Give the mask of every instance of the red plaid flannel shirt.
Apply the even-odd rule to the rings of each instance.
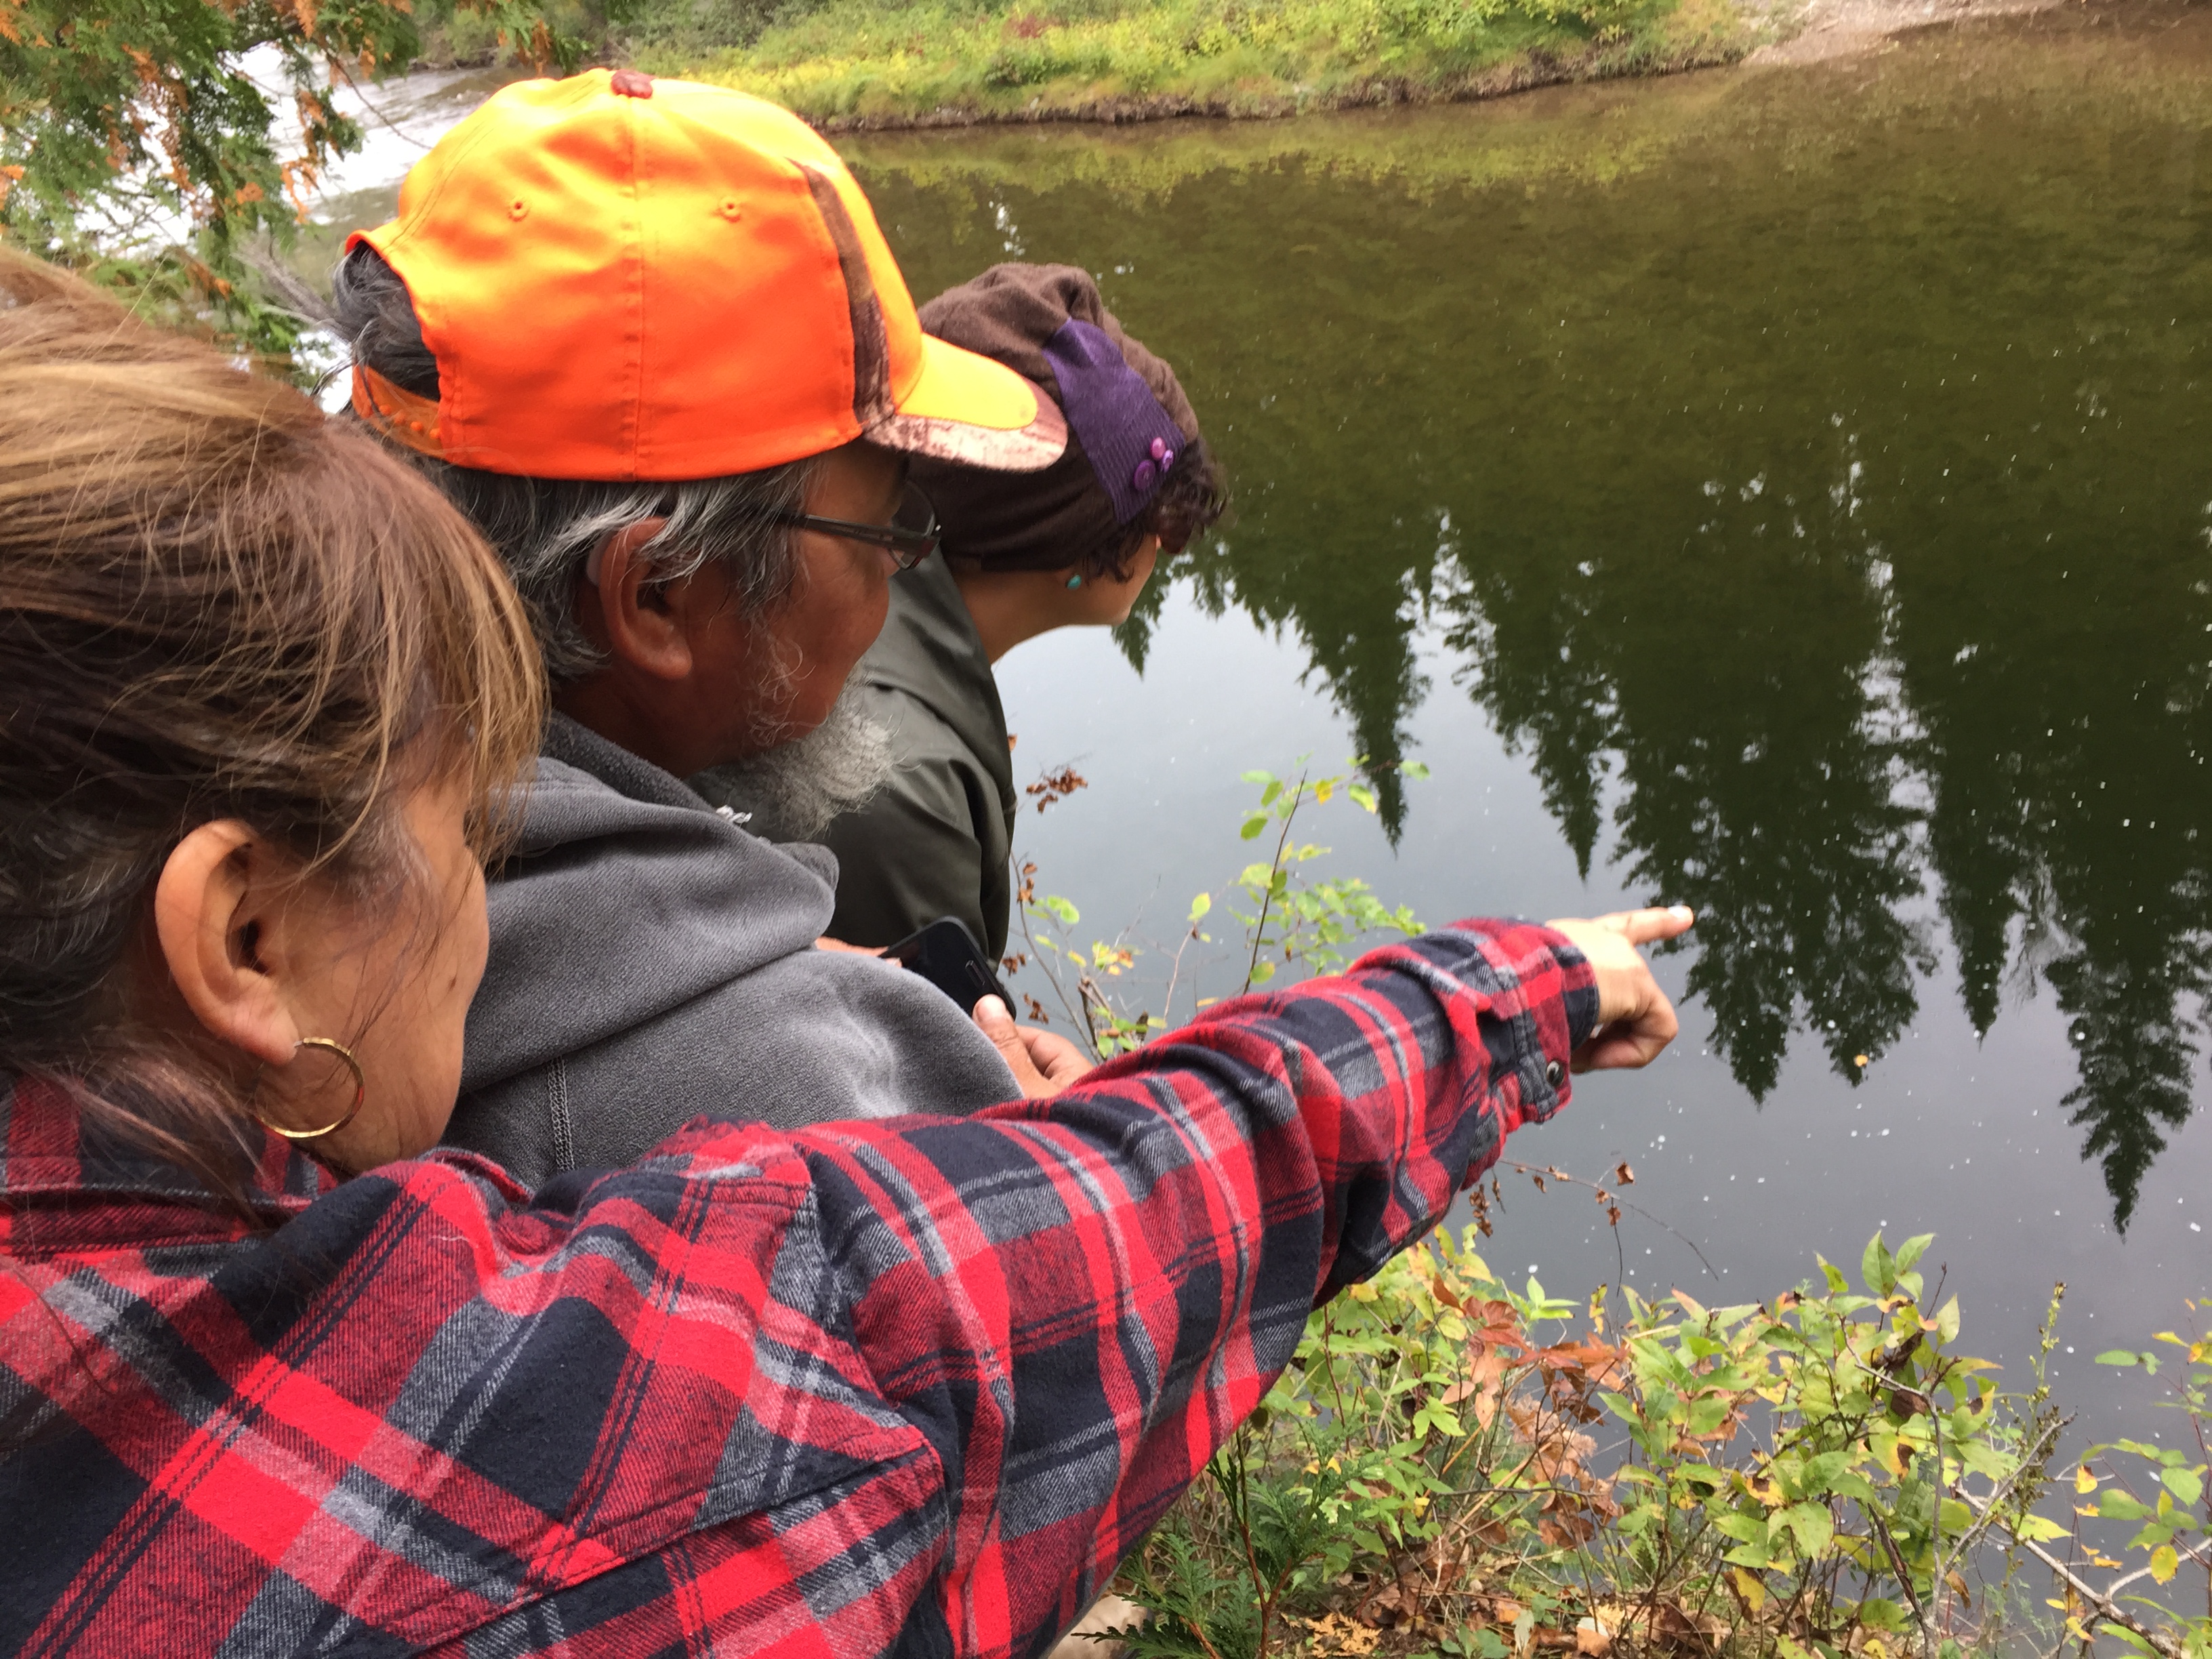
[[[258,1231],[215,1212],[187,1177],[112,1146],[93,1146],[51,1086],[16,1085],[0,1112],[0,1650],[40,1654],[437,1654],[1036,1655],[1070,1624],[1290,1360],[1310,1309],[1422,1235],[1517,1125],[1557,1109],[1567,1056],[1596,1015],[1589,969],[1557,935],[1529,926],[1474,922],[1370,955],[1345,976],[1224,1006],[1048,1103],[1015,1103],[966,1120],[912,1118],[780,1133],[756,1124],[696,1121],[629,1170],[560,1178],[532,1198],[484,1161],[445,1152],[339,1182],[270,1136],[256,1188],[270,1225]]]

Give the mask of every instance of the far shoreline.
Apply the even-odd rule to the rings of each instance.
[[[1559,85],[1656,78],[1732,65],[1756,69],[1843,62],[1883,50],[1901,35],[1972,21],[2057,9],[2068,0],[1698,0],[1686,1],[1608,40],[1531,46],[1480,68],[1454,72],[1342,73],[1328,85],[1292,83],[1278,76],[1244,76],[1226,85],[1135,92],[1066,78],[1036,86],[1026,100],[993,94],[987,79],[966,96],[924,100],[889,76],[872,79],[859,59],[846,60],[842,83],[833,89],[810,75],[828,66],[799,55],[779,64],[749,64],[735,51],[688,61],[675,47],[645,46],[632,55],[635,64],[653,73],[737,86],[784,104],[826,136],[1070,124],[1115,127],[1180,119],[1276,120],[1303,114],[1480,102]]]

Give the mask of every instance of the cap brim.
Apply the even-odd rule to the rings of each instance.
[[[924,334],[921,372],[891,413],[864,427],[865,438],[888,448],[990,470],[1013,471],[1038,471],[1060,459],[1066,448],[1066,427],[1060,407],[1050,397],[1016,372],[985,356]]]

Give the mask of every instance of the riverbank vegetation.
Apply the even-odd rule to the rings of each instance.
[[[1577,1301],[1505,1283],[1480,1255],[1512,1179],[1556,1201],[1595,1203],[1618,1237],[1636,1174],[1625,1161],[1595,1182],[1510,1162],[1468,1194],[1469,1225],[1440,1233],[1315,1312],[1291,1368],[1125,1565],[1117,1589],[1148,1616],[1120,1632],[1128,1659],[1905,1659],[2105,1651],[2149,1659],[2212,1659],[2212,1304],[2185,1304],[2203,1334],[2160,1332],[2145,1351],[2107,1351],[2097,1362],[2161,1387],[2172,1431],[2061,1453],[2067,1417],[2049,1372],[2064,1286],[2056,1286],[2022,1388],[2006,1388],[1996,1365],[1961,1352],[1962,1300],[1923,1268],[1933,1236],[1864,1246],[1857,1279],[1816,1257],[1817,1276],[1754,1304],[1709,1307],[1683,1291],[1639,1291],[1627,1271]],[[1319,776],[1303,759],[1288,777],[1255,770],[1237,839],[1269,856],[1192,902],[1156,1016],[1130,1009],[1138,951],[1129,931],[1079,947],[1080,911],[1021,868],[1025,952],[1004,964],[1018,978],[1041,972],[1058,1012],[1101,1059],[1127,1051],[1174,1024],[1210,957],[1224,995],[1338,969],[1359,945],[1422,931],[1408,909],[1387,908],[1361,880],[1320,875],[1329,849],[1297,838],[1334,802],[1376,812],[1376,769]],[[1088,786],[1066,767],[1029,787],[1040,811]]]
[[[786,0],[745,39],[718,44],[715,31],[739,15],[691,0],[659,0],[624,25],[641,67],[726,83],[771,98],[830,126],[888,126],[1083,117],[1118,120],[1160,114],[1273,115],[1314,108],[1475,96],[1553,80],[1638,73],[1722,61],[1741,53],[1753,37],[1741,12],[1726,0]]]
[[[1489,1205],[1478,1191],[1478,1224],[1403,1256],[1315,1314],[1291,1369],[1124,1570],[1121,1590],[1152,1616],[1127,1633],[1132,1659],[1411,1658],[1893,1659],[2076,1650],[2178,1659],[2212,1656],[2212,1550],[2206,1547],[2207,1434],[2212,1434],[2212,1333],[2156,1340],[2180,1375],[2168,1392],[2180,1433],[2094,1447],[2057,1467],[2064,1409],[2047,1383],[2050,1323],[2027,1389],[2002,1389],[1992,1365],[1957,1352],[1961,1304],[1920,1271],[1929,1238],[1866,1245],[1856,1288],[1836,1266],[1758,1304],[1708,1308],[1681,1291],[1649,1300],[1624,1285],[1569,1304],[1532,1279],[1514,1291],[1478,1253]],[[2104,1364],[2155,1368],[2160,1355],[2114,1352]],[[1615,1190],[1592,1194],[1618,1213]]]

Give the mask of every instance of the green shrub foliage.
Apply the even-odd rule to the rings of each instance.
[[[1959,1299],[1935,1303],[1917,1266],[1930,1239],[1868,1244],[1856,1288],[1839,1268],[1759,1304],[1708,1308],[1681,1291],[1649,1302],[1632,1290],[1571,1305],[1532,1279],[1516,1291],[1484,1263],[1474,1227],[1411,1252],[1314,1314],[1294,1364],[1184,1501],[1127,1565],[1122,1589],[1152,1616],[1123,1633],[1134,1659],[1257,1659],[1277,1653],[1530,1657],[1540,1653],[1899,1659],[2051,1643],[2029,1584],[2049,1581],[2060,1641],[2181,1659],[2212,1655],[2212,1617],[2129,1590],[2197,1577],[2199,1606],[2212,1574],[2203,1504],[2212,1334],[2179,1346],[2189,1370],[2178,1399],[2193,1432],[2179,1449],[2130,1441],[2099,1448],[2068,1478],[2051,1473],[2063,1419],[2043,1382],[2021,1394],[2001,1390],[1992,1365],[1958,1353]],[[2125,1540],[2085,1536],[2085,1517],[2141,1526]]]

